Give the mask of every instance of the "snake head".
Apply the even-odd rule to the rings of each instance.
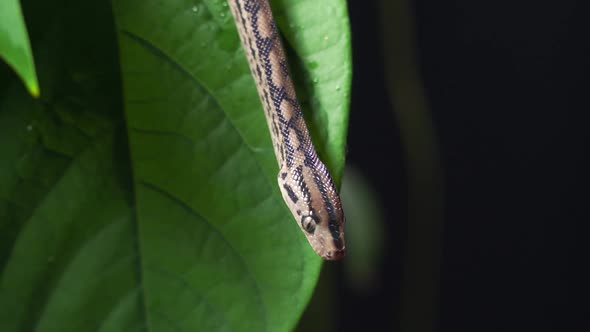
[[[318,159],[316,164],[311,167],[307,167],[303,164],[289,168],[284,165],[278,173],[278,183],[284,200],[311,246],[318,255],[327,260],[338,260],[345,256],[344,227],[345,219],[338,193],[324,164]]]

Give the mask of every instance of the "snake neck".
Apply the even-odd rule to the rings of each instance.
[[[293,85],[285,55],[277,28],[268,1],[250,0],[231,0],[230,3],[233,14],[236,19],[239,33],[246,52],[252,74],[255,79],[258,93],[262,102],[272,139],[276,157],[279,165],[285,164],[290,168],[294,166],[297,152],[308,154],[307,163],[312,162],[316,157],[297,97]]]

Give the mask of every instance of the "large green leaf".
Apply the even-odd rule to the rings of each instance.
[[[148,321],[151,326],[192,328],[197,324],[207,330],[215,328],[228,330],[279,331],[291,328],[306,304],[317,278],[320,262],[297,229],[276,188],[277,167],[259,100],[226,2],[212,1],[192,2],[170,1],[164,6],[158,1],[116,1],[115,8],[121,52],[126,107],[134,172],[139,227]],[[290,12],[294,20],[315,30],[316,38],[302,39],[293,33],[290,42],[299,58],[295,58],[302,85],[313,86],[313,76],[302,64],[313,63],[318,55],[327,65],[321,68],[316,63],[314,71],[332,74],[340,83],[331,82],[329,92],[321,88],[330,84],[319,85],[313,98],[320,129],[331,123],[339,124],[328,128],[339,149],[326,150],[325,156],[332,156],[330,166],[342,165],[347,101],[348,97],[349,61],[344,2],[333,2],[323,7],[333,11],[340,9],[337,21],[325,25],[325,15],[303,15],[318,5],[310,1],[293,1],[278,14]],[[335,42],[324,39],[328,33],[334,35]],[[337,38],[333,31],[343,31],[344,37]],[[328,138],[328,130],[318,133]]]
[[[38,84],[32,55],[29,41],[20,6],[19,0],[2,0],[0,3],[0,58],[3,58],[15,71],[20,76],[32,95],[37,96],[39,92]]]
[[[280,331],[292,329],[314,288],[321,261],[315,256],[284,205],[275,184],[278,171],[262,111],[228,8],[221,1],[113,1],[113,11],[99,4],[58,0],[51,3],[37,2],[23,8],[28,17],[44,95],[41,101],[30,100],[12,75],[0,71],[0,268],[0,331],[82,331],[181,330],[200,331]],[[286,1],[275,4],[280,24],[287,39],[293,67],[322,156],[337,175],[341,173],[346,129],[350,73],[349,39],[345,5],[343,0],[331,0],[316,9],[312,1]],[[311,8],[325,14],[304,15]],[[113,41],[118,39],[119,59]]]
[[[44,93],[40,100],[32,100],[13,74],[5,71],[0,73],[0,258],[0,331],[86,331],[90,330],[131,331],[143,325],[140,279],[134,212],[130,192],[129,165],[124,134],[120,92],[112,17],[108,7],[80,3],[68,6],[57,1],[43,10],[34,4],[24,4],[32,12],[32,34],[38,59],[40,83]],[[80,13],[93,13],[87,17]]]

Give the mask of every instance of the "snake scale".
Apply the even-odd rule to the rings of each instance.
[[[263,107],[279,167],[278,184],[284,200],[314,251],[323,258],[329,260],[336,260],[345,256],[344,225],[345,220],[339,195],[324,163],[319,159],[310,137],[288,68],[288,64],[275,21],[268,0],[228,0],[240,37]]]

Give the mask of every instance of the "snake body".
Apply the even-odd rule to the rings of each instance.
[[[301,110],[289,72],[287,60],[268,0],[228,0],[240,37],[263,107],[279,167],[278,184],[284,200],[311,246],[318,255],[328,260],[341,259],[345,253],[344,230],[344,216],[339,195],[326,167],[319,158],[314,147]]]

